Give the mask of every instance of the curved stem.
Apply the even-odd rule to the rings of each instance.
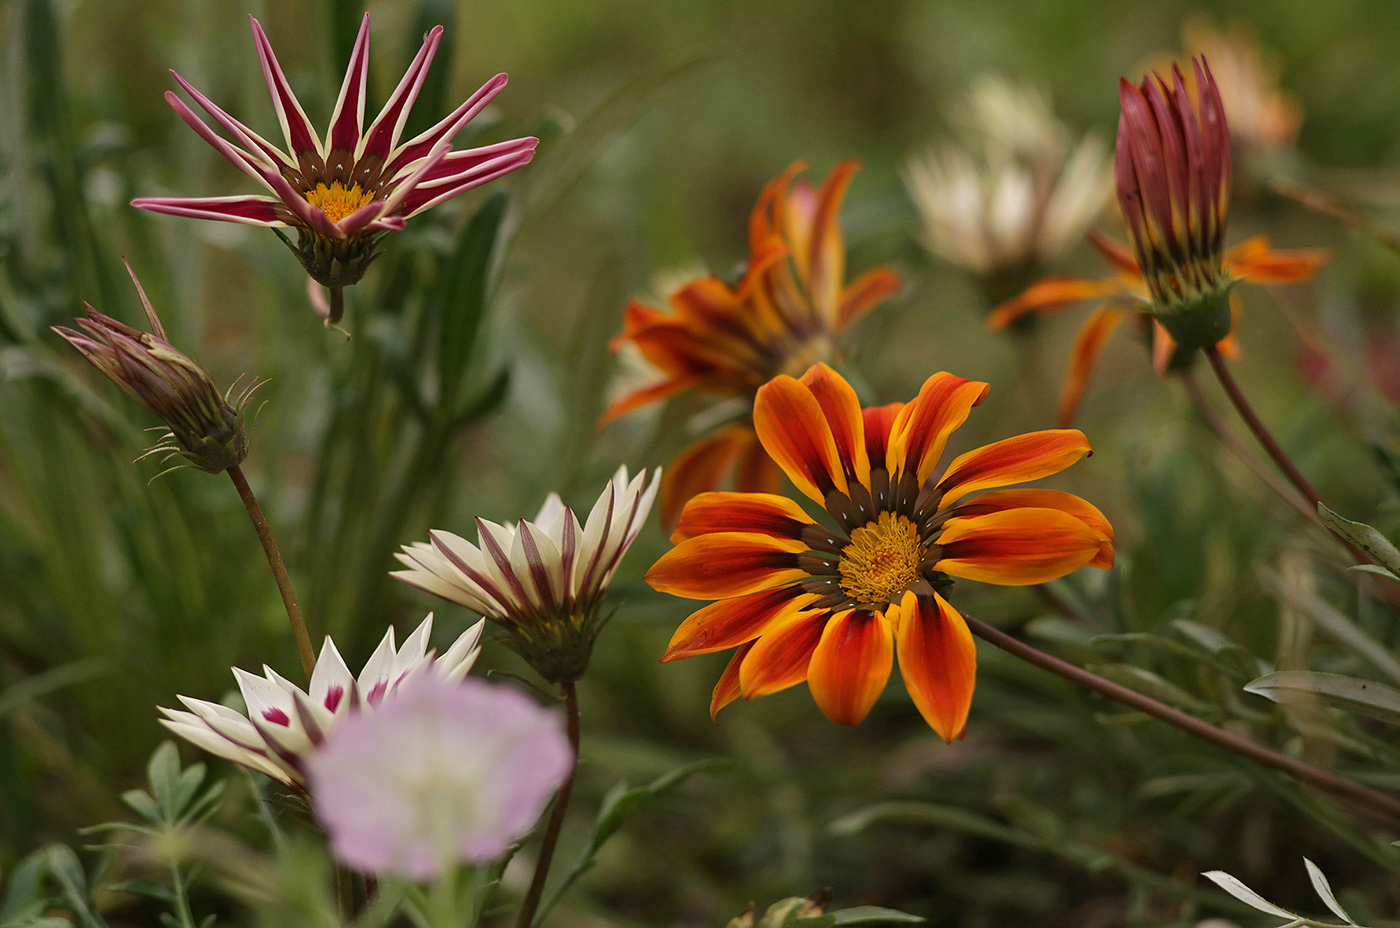
[[[516,928],[530,928],[541,899],[569,801],[575,777],[577,772],[580,736],[580,718],[575,681],[567,681],[561,684],[561,690],[566,704],[568,737],[573,753],[573,758],[568,772],[556,795],[533,878],[516,920]]]
[[[1319,493],[1292,461],[1257,415],[1232,375],[1216,347],[1212,345],[1203,350],[1217,378],[1241,417],[1269,456],[1283,472],[1290,482],[1314,507],[1322,501]]]
[[[281,555],[266,519],[240,467],[235,466],[228,469],[228,473],[236,488],[246,508],[263,548],[279,590],[290,622],[305,675],[310,679],[315,665],[315,656],[299,603]]]
[[[329,287],[329,312],[326,321],[327,326],[337,326],[344,314],[344,291],[342,287]]]
[[[1300,781],[1317,787],[1347,801],[1361,814],[1395,825],[1400,825],[1400,800],[1349,779],[1282,754],[1250,738],[1221,729],[1180,710],[1048,654],[963,612],[963,617],[974,634],[997,647],[1034,665],[1174,726],[1221,747],[1283,772]]]

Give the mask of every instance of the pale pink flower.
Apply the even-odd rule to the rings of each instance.
[[[572,755],[560,714],[544,709],[516,688],[469,679],[454,683],[425,676],[407,686],[377,712],[357,715],[341,724],[309,762],[312,803],[318,819],[329,834],[334,855],[345,864],[369,872],[426,881],[457,861],[484,862],[495,860],[529,831],[571,767]]]

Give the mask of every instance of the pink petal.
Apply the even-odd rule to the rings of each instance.
[[[307,153],[314,154],[324,160],[325,154],[321,149],[320,140],[312,130],[310,123],[291,89],[259,22],[250,15],[250,21],[267,85],[287,141],[290,153],[295,157]]]
[[[209,144],[242,170],[270,189],[274,189],[269,174],[275,174],[270,165],[262,165],[253,155],[231,144],[217,135],[173,92],[166,92],[165,97],[166,101],[176,112],[178,116]]]
[[[271,159],[284,163],[290,166],[295,166],[289,156],[254,132],[211,101],[173,70],[170,73],[186,92],[241,144],[250,151],[260,151]],[[273,167],[270,161],[266,167]]]
[[[332,118],[325,146],[328,153],[339,150],[353,153],[360,140],[360,133],[363,122],[366,98],[369,42],[369,14],[366,12],[354,47],[337,103]]]
[[[495,98],[506,85],[509,77],[502,72],[483,85],[455,110],[433,127],[406,143],[387,159],[386,174],[391,176],[412,162],[424,156],[438,143],[444,141],[450,142],[457,132]]]
[[[410,109],[421,89],[422,84],[440,41],[443,30],[440,25],[429,32],[423,45],[383,109],[360,141],[361,148],[356,153],[356,161],[367,155],[373,155],[386,162],[397,144]]]
[[[201,219],[221,220],[268,227],[283,227],[288,224],[277,216],[278,201],[268,197],[248,195],[237,196],[198,198],[142,198],[132,201],[133,206],[155,212]]]
[[[527,150],[492,163],[488,172],[476,174],[445,187],[435,186],[431,188],[417,190],[405,198],[403,206],[406,217],[411,217],[468,190],[505,175],[527,164],[534,158],[534,148]]]

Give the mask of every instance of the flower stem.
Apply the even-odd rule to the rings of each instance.
[[[567,711],[567,732],[573,756],[569,770],[556,795],[533,878],[516,920],[516,928],[530,928],[541,899],[569,801],[578,765],[580,734],[580,720],[578,700],[574,681],[566,681],[560,685]]]
[[[281,555],[266,519],[240,467],[235,465],[227,470],[246,508],[263,548],[279,590],[292,628],[303,669],[309,681],[315,665],[314,653],[299,603]]]
[[[344,291],[342,287],[329,287],[329,310],[326,322],[327,326],[336,326],[344,315]]]
[[[1034,665],[1170,724],[1221,747],[1283,772],[1302,782],[1315,786],[1351,803],[1359,813],[1394,825],[1400,823],[1400,800],[1349,779],[1313,766],[1278,752],[1250,738],[1221,729],[1180,710],[1050,655],[964,612],[963,617],[974,634],[995,646]]]
[[[1215,374],[1239,414],[1260,444],[1298,492],[1308,501],[1312,515],[1316,520],[1318,506],[1323,504],[1320,494],[1301,472],[1278,443],[1258,416],[1245,396],[1215,346],[1208,346],[1204,351]],[[1378,563],[1358,547],[1340,536],[1336,536],[1358,562],[1373,564]]]

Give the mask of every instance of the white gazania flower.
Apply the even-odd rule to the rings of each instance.
[[[576,679],[586,666],[601,620],[598,609],[609,581],[646,520],[655,499],[661,475],[659,468],[647,484],[645,470],[630,479],[625,466],[619,468],[583,524],[555,493],[550,495],[533,522],[521,520],[516,528],[477,518],[479,546],[441,529],[430,532],[431,541],[406,545],[396,556],[408,569],[390,573],[398,580],[476,611],[507,628],[517,649],[534,668],[553,683]]]
[[[353,676],[331,639],[327,637],[311,679],[309,694],[264,665],[264,677],[232,668],[247,708],[247,716],[220,704],[179,695],[188,712],[160,707],[165,716],[160,722],[171,731],[208,752],[263,773],[299,791],[306,791],[306,759],[320,747],[329,731],[350,713],[374,708],[407,681],[426,672],[450,682],[461,682],[480,653],[481,621],[462,634],[442,656],[427,647],[434,619],[431,612],[399,649],[395,647],[395,631],[391,626],[359,675]]]
[[[986,78],[974,85],[959,119],[967,146],[942,145],[909,159],[904,180],[924,224],[924,242],[932,252],[980,276],[1030,268],[1060,256],[1078,240],[1103,208],[1111,190],[1111,166],[1106,145],[1097,136],[1087,135],[1076,145],[1069,145],[1069,130],[1056,118],[1046,96],[1034,88],[1017,86],[997,78]]]

